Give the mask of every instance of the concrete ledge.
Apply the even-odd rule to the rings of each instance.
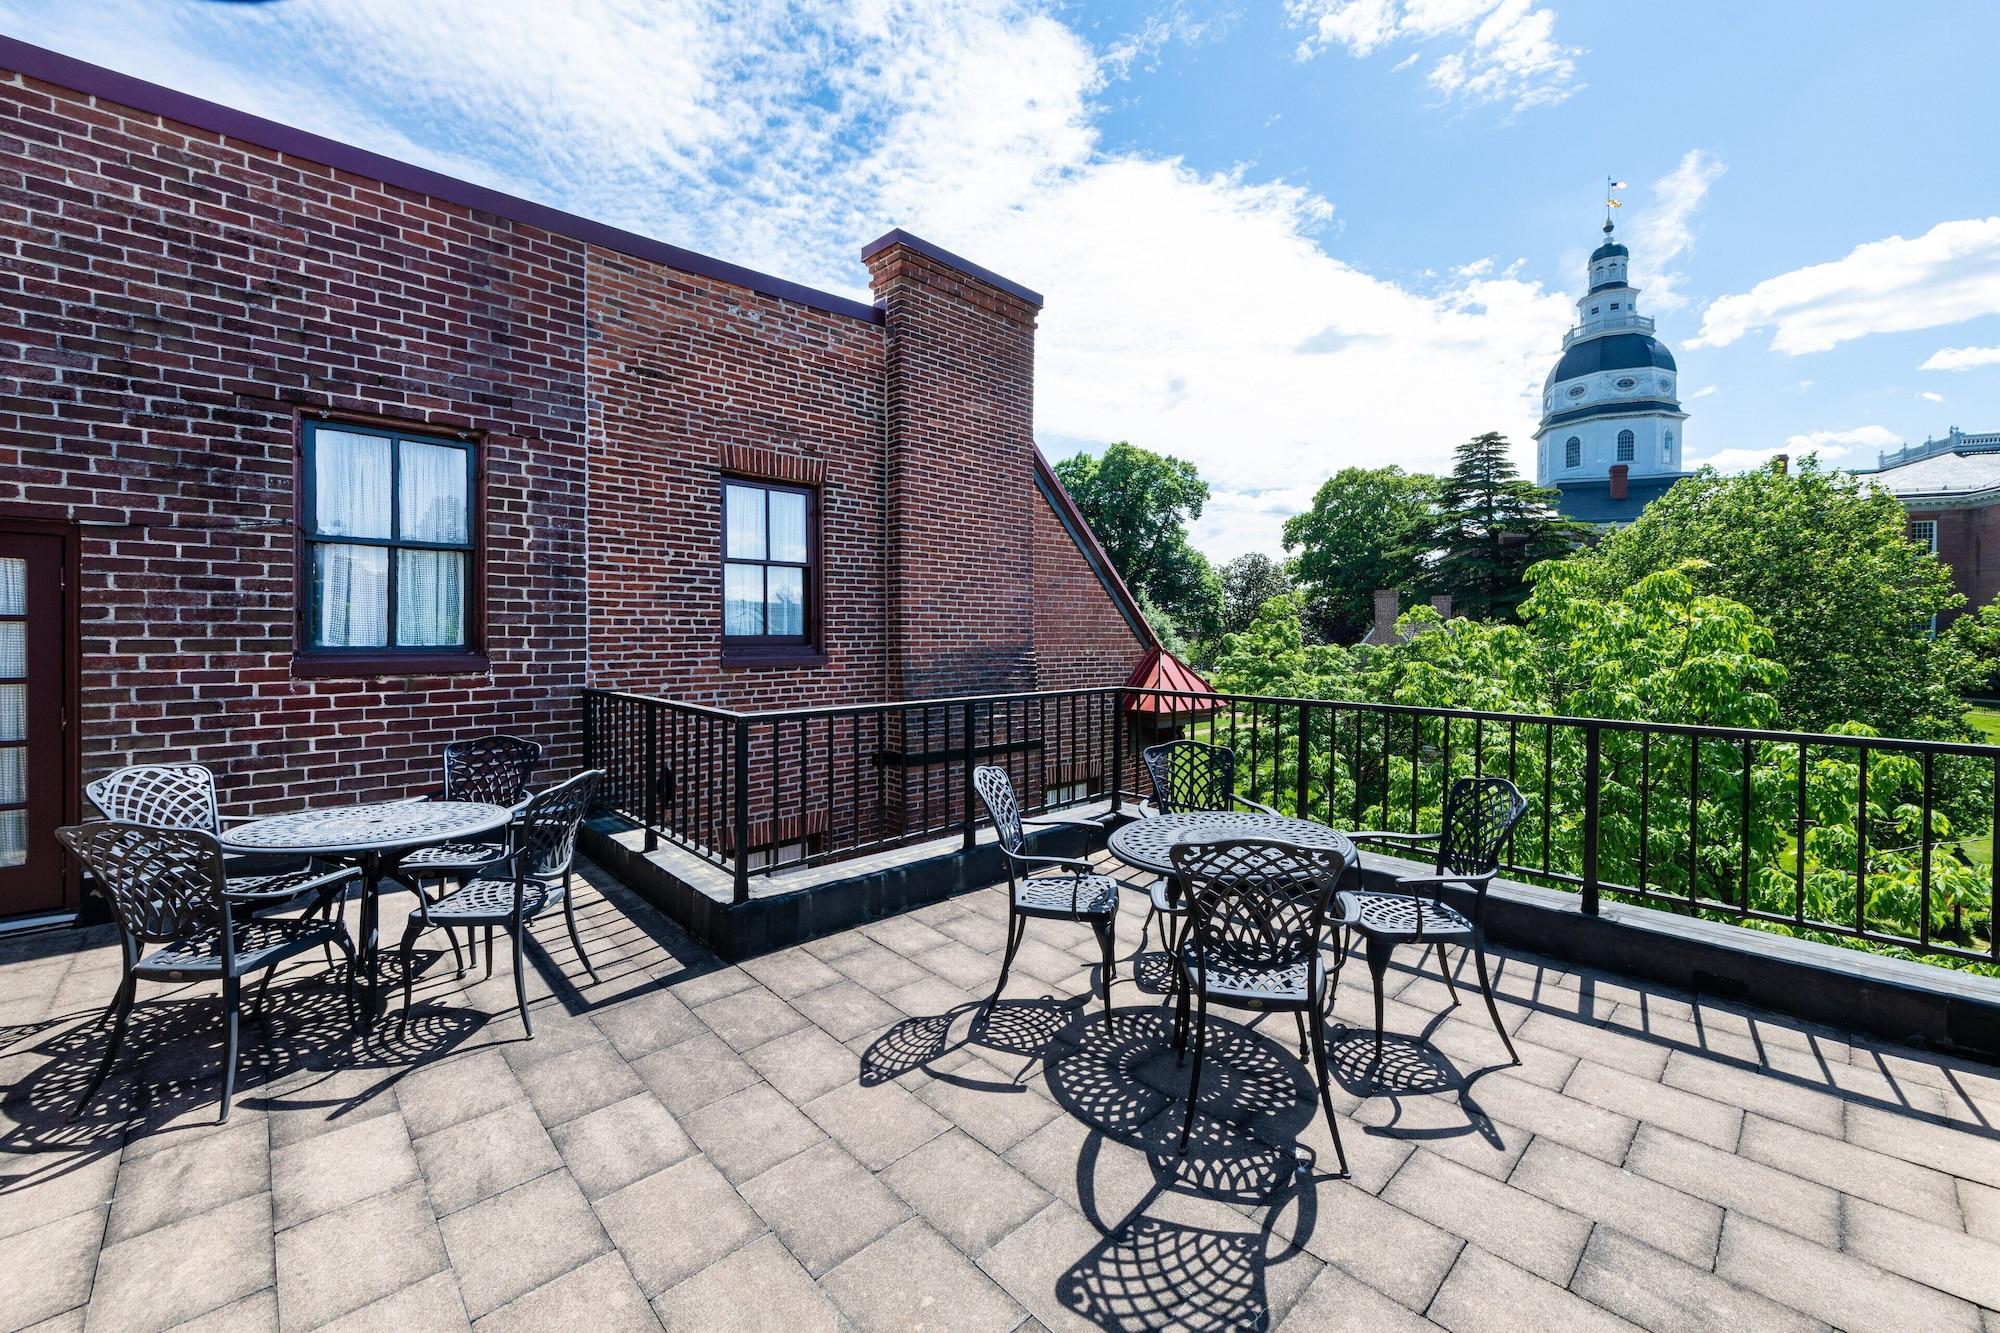
[[[2000,1062],[2000,980],[1921,963],[1633,905],[1604,901],[1598,917],[1585,916],[1578,894],[1496,879],[1489,892],[1486,920],[1489,940],[1499,944],[1736,1003],[1760,1007],[1898,1042]],[[1396,875],[1428,873],[1430,866],[1373,854],[1364,856],[1363,874],[1370,888],[1390,887]],[[1469,907],[1471,894],[1453,890],[1445,896],[1462,908]]]
[[[1005,877],[1005,865],[989,829],[981,829],[981,841],[968,854],[957,836],[915,844],[865,858],[759,879],[748,903],[731,902],[729,875],[675,847],[664,845],[652,853],[644,852],[644,830],[614,816],[598,816],[586,821],[579,833],[584,852],[731,963],[834,933],[973,890],[987,888]],[[1084,856],[1103,845],[1103,830],[1080,824],[1028,831],[1027,851],[1044,856]]]

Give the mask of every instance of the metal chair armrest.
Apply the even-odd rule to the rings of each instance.
[[[1071,858],[1032,856],[1009,852],[1009,858],[1025,866],[1053,866],[1068,870],[1079,876],[1094,874],[1096,869],[1087,861]]]
[[[1275,817],[1281,817],[1280,812],[1270,806],[1243,796],[1233,794],[1233,798],[1238,804]]]
[[[1433,843],[1441,840],[1441,834],[1414,834],[1388,830],[1364,830],[1347,834],[1351,841],[1385,841],[1405,843]]]
[[[1138,802],[1139,817],[1143,819],[1159,817],[1159,812],[1150,799],[1141,797]]]

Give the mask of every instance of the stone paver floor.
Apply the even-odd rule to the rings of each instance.
[[[1365,968],[1341,979],[1335,1098],[1353,1179],[1331,1179],[1332,1147],[1283,1015],[1256,1027],[1217,1022],[1190,1155],[1173,1155],[1187,1073],[1174,1063],[1157,956],[1130,963],[1143,918],[1129,899],[1110,1023],[1093,998],[1095,944],[1085,929],[1035,922],[991,1025],[974,1033],[971,1008],[996,975],[1005,899],[986,890],[731,968],[594,869],[580,909],[600,978],[589,982],[555,921],[529,956],[536,1038],[522,1041],[504,944],[495,977],[455,976],[440,936],[427,937],[412,1020],[393,1002],[372,1048],[349,1045],[337,995],[315,958],[286,969],[246,1036],[246,1065],[230,1123],[214,1125],[220,1043],[214,989],[146,987],[120,1069],[81,1119],[68,1123],[115,981],[118,951],[106,930],[0,943],[0,1333],[25,1328],[778,1329],[1244,1328],[1796,1328],[2000,1330],[2000,1072],[1512,955],[1501,962],[1502,1010],[1524,1061],[1510,1068],[1476,998],[1452,1010],[1437,973],[1392,972],[1391,1039],[1379,1087],[1369,1077]]]

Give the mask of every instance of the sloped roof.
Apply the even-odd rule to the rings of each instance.
[[[1620,500],[1610,499],[1608,479],[1560,483],[1557,488],[1560,495],[1556,508],[1565,517],[1582,522],[1603,525],[1621,525],[1631,523],[1651,501],[1666,493],[1681,478],[1681,474],[1629,478],[1627,485],[1627,498]]]
[[[1222,705],[1212,686],[1199,674],[1161,646],[1154,646],[1124,683],[1127,689],[1154,690],[1199,697],[1191,698],[1164,698],[1154,695],[1138,695],[1127,698],[1127,710],[1137,713],[1184,715],[1217,711]]]

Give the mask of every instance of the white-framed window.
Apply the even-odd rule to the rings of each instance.
[[[1662,461],[1669,463],[1673,462],[1674,442],[1674,435],[1672,431],[1664,432],[1662,447]]]
[[[1632,462],[1635,457],[1635,436],[1633,431],[1627,429],[1619,432],[1616,438],[1616,460],[1620,462]]]
[[[1564,443],[1564,469],[1575,469],[1581,465],[1581,442],[1579,437],[1571,436]]]
[[[1935,520],[1912,520],[1908,526],[1908,534],[1911,541],[1930,553],[1935,554],[1937,550],[1937,524]]]

